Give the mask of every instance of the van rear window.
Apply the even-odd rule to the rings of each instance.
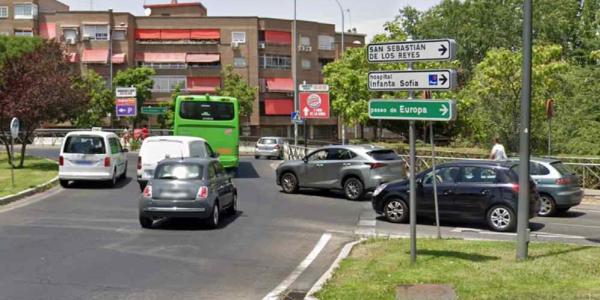
[[[106,154],[106,149],[105,145],[104,138],[99,136],[94,136],[76,135],[67,137],[63,151],[64,153],[83,154]]]

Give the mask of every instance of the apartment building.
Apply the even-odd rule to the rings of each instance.
[[[112,74],[124,69],[136,66],[147,66],[155,69],[152,103],[170,101],[170,96],[177,85],[184,87],[184,94],[212,94],[222,83],[221,72],[224,66],[231,65],[252,86],[258,87],[259,92],[254,102],[254,113],[243,121],[243,135],[266,135],[293,136],[290,114],[293,110],[292,51],[292,20],[257,17],[253,16],[243,17],[209,16],[206,8],[200,3],[179,3],[175,0],[165,4],[145,5],[145,16],[137,16],[124,12],[102,11],[71,11],[68,6],[55,0],[0,0],[0,35],[38,36],[63,42],[70,61],[83,72],[89,69],[96,71],[109,81]],[[298,83],[323,83],[322,67],[339,57],[341,47],[341,33],[336,32],[333,24],[305,21],[297,21],[298,38],[297,67]],[[312,120],[307,133],[313,138],[337,138],[337,120],[333,115],[329,120]],[[345,36],[345,48],[364,45],[365,35],[349,31]]]

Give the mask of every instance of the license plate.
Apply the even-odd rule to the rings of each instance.
[[[161,197],[166,198],[182,198],[186,196],[186,193],[167,192],[163,192],[161,195]]]
[[[75,164],[82,165],[90,165],[94,163],[92,161],[84,160],[77,160],[76,159]]]

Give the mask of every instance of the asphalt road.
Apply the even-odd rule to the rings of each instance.
[[[387,223],[374,214],[368,201],[350,202],[335,193],[304,192],[298,195],[286,195],[275,185],[274,170],[277,161],[243,158],[235,183],[238,189],[240,214],[225,220],[218,230],[210,230],[193,220],[161,221],[154,230],[141,229],[137,220],[137,204],[139,189],[135,180],[135,155],[130,153],[128,179],[112,189],[98,184],[78,185],[69,189],[56,188],[45,194],[0,209],[0,299],[260,299],[275,290],[301,295],[309,289],[329,266],[345,243],[356,239],[356,234],[374,235],[407,235],[408,225]],[[600,243],[600,207],[581,207],[555,218],[537,218],[532,220],[532,240],[550,240],[594,244]],[[443,223],[443,236],[514,240],[514,235],[491,233],[478,224]],[[30,149],[29,154],[54,158],[58,155],[57,149]],[[418,227],[419,235],[431,236],[435,234],[435,227],[423,220]],[[306,264],[306,259],[319,245],[323,246],[312,263]],[[303,271],[297,267],[302,264],[309,266]]]
[[[0,209],[0,299],[261,299],[284,281],[308,255],[326,232],[332,232],[332,237],[308,269],[288,287],[294,291],[306,291],[330,265],[343,245],[355,238],[343,232],[352,232],[361,210],[361,203],[347,201],[336,197],[294,196],[283,194],[274,183],[273,161],[243,159],[235,183],[238,189],[240,214],[225,220],[219,229],[211,231],[195,220],[167,221],[150,230],[141,229],[137,220],[137,204],[139,189],[135,180],[135,168],[129,168],[128,179],[112,189],[98,184],[78,185],[69,189],[56,188],[48,198],[11,210]],[[30,154],[53,157],[57,150],[31,150]],[[135,155],[129,154],[129,166],[135,166]]]

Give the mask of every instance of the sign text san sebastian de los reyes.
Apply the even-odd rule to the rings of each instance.
[[[454,59],[455,55],[456,43],[453,39],[441,39],[437,40],[431,40],[409,41],[369,44],[367,48],[369,63],[386,62],[397,62],[420,61],[432,61],[449,60]]]

